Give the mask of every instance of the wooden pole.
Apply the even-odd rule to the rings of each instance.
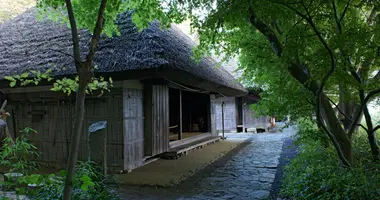
[[[245,107],[244,109],[245,104],[242,102],[242,126],[243,130],[242,131],[244,134],[245,130],[245,125],[246,127],[245,122],[245,115],[244,111]]]
[[[12,143],[14,143],[12,136],[10,134],[7,122],[7,118],[9,115],[9,113],[5,111],[5,108],[7,104],[7,100],[5,100],[2,105],[0,109],[0,111],[2,119],[6,125],[4,128],[5,134],[5,136],[11,139]]]
[[[178,140],[181,140],[182,138],[182,91],[183,90],[179,89],[179,127]]]
[[[5,100],[2,105],[0,109],[0,111],[4,111],[5,108],[7,104],[7,100]],[[4,116],[3,115],[3,117],[4,117]]]
[[[104,160],[103,162],[104,166],[103,164],[104,170],[104,176],[106,179],[107,173],[107,132],[106,130],[108,129],[105,129],[104,132],[104,145],[103,143],[104,150],[103,154],[104,158],[103,158]]]
[[[224,130],[224,106],[225,104],[223,100],[221,107],[222,107],[222,139],[225,139]]]

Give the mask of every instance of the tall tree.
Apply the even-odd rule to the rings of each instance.
[[[86,1],[76,0],[37,0],[37,7],[42,15],[57,22],[68,24],[71,30],[73,50],[73,56],[76,69],[79,79],[76,93],[75,122],[71,140],[67,170],[67,174],[63,197],[66,200],[71,199],[73,184],[73,180],[78,153],[83,124],[86,92],[91,89],[88,86],[94,78],[94,69],[93,62],[99,41],[103,33],[109,37],[119,34],[116,23],[115,25],[118,14],[130,10],[136,5],[142,6],[140,10],[134,11],[133,18],[133,22],[141,29],[148,26],[150,22],[156,19],[160,20],[163,26],[167,27],[176,18],[169,18],[170,14],[155,0],[148,0],[140,2],[139,0],[90,0]],[[88,29],[93,33],[88,48],[88,52],[83,52],[80,45],[80,37],[77,30],[82,29]]]
[[[89,81],[90,82],[93,75],[93,67],[92,62],[94,58],[96,49],[104,26],[105,24],[113,28],[114,28],[113,21],[120,9],[120,1],[110,0],[107,7],[107,0],[82,3],[82,4],[78,1],[71,2],[71,0],[62,1],[54,0],[40,0],[38,3],[39,7],[46,9],[47,7],[54,8],[56,12],[62,12],[65,6],[67,10],[67,15],[71,30],[72,38],[74,60],[79,79],[78,88],[76,92],[75,121],[74,128],[71,139],[67,170],[67,174],[64,191],[63,199],[71,199],[73,184],[73,180],[78,153],[78,152],[84,117],[84,105],[86,92]],[[85,59],[82,59],[81,54],[79,41],[80,41],[78,33],[78,25],[85,27],[92,27],[93,33],[89,46],[89,50]],[[74,12],[74,10],[81,10],[78,8],[82,8],[81,12]],[[76,18],[80,19],[78,24]],[[85,18],[87,14],[88,19]],[[97,14],[93,13],[97,11]]]
[[[200,54],[213,49],[218,53],[224,52],[227,58],[236,55],[240,57],[241,69],[245,70],[244,75],[247,82],[255,81],[264,89],[263,98],[257,109],[264,114],[276,113],[278,115],[291,114],[295,116],[316,116],[319,125],[330,138],[343,164],[349,167],[353,162],[353,155],[351,137],[358,126],[362,127],[367,133],[372,154],[375,159],[379,159],[379,150],[375,132],[380,129],[380,126],[374,126],[368,110],[367,104],[380,94],[380,32],[379,1],[341,0],[216,0],[207,1],[191,0],[164,1],[168,6],[167,10],[172,10],[175,15],[191,17],[193,28],[197,29],[200,35],[200,45],[197,52]],[[364,114],[367,127],[360,124],[360,118]],[[135,5],[137,10],[140,5]]]

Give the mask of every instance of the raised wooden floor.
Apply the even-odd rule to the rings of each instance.
[[[205,146],[218,142],[221,138],[218,136],[211,136],[211,134],[207,134],[207,135],[200,137],[192,138],[188,138],[187,141],[183,141],[183,143],[179,143],[175,144],[176,145],[171,144],[169,150],[161,155],[161,158],[170,159],[177,159],[182,156],[186,155],[191,151],[202,148]]]

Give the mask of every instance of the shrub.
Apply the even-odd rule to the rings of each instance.
[[[89,199],[106,200],[114,200],[119,199],[117,192],[111,187],[105,183],[105,178],[100,169],[94,162],[78,162],[76,172],[73,183],[73,190],[72,199],[85,200]],[[61,199],[63,194],[64,184],[64,180],[66,175],[66,171],[62,170],[57,175],[51,174],[42,182],[43,186],[35,192],[31,194],[34,199],[46,200]]]
[[[312,143],[316,142],[322,145],[322,146],[327,147],[330,145],[328,136],[323,132],[319,130],[317,124],[313,121],[309,119],[305,118],[301,118],[297,120],[298,128],[298,133],[295,135],[297,144],[306,144],[310,142]]]
[[[15,141],[8,137],[3,140],[3,144],[1,148],[0,157],[0,162],[1,166],[9,168],[11,172],[17,172],[25,174],[33,170],[37,169],[37,163],[32,160],[40,155],[37,149],[27,138],[30,134],[36,133],[38,132],[28,127],[21,131],[23,134],[19,137],[15,139]]]
[[[357,154],[356,164],[350,169],[341,167],[337,160],[336,153],[332,147],[322,145],[321,140],[315,138],[313,132],[318,131],[314,127],[312,130],[310,124],[306,123],[299,123],[299,136],[303,141],[299,148],[299,153],[297,157],[293,159],[285,169],[285,176],[283,182],[283,187],[281,191],[282,196],[294,199],[372,199],[370,200],[380,199],[380,175],[379,171],[380,167],[380,162],[373,162],[370,158],[369,149],[365,133],[355,135],[353,144]],[[365,156],[359,156],[361,151]],[[310,140],[305,136],[309,134]]]

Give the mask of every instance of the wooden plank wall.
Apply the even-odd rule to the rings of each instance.
[[[168,151],[169,141],[168,137],[169,133],[169,88],[165,85],[153,85],[152,92],[152,116],[153,120],[152,124],[153,130],[153,137],[152,143],[153,145],[152,150],[153,150],[152,154],[155,155]]]
[[[216,127],[217,131],[221,132],[222,130],[222,103],[224,100],[224,127],[225,131],[236,131],[237,127],[237,120],[236,122],[237,116],[237,110],[235,101],[235,97],[219,97],[215,99],[216,109]]]
[[[125,88],[123,96],[124,108],[124,163],[124,170],[131,170],[143,165],[144,161],[144,124],[143,101],[143,93],[142,89],[135,89]]]
[[[217,114],[216,109],[217,105],[215,100],[215,96],[216,95],[212,94],[210,96],[210,116],[209,121],[210,119],[209,127],[210,125],[209,129],[211,133],[213,136],[217,136],[218,135],[216,127],[216,112]]]
[[[243,105],[244,117],[245,124],[245,128],[267,128],[270,126],[269,121],[269,117],[267,116],[263,116],[255,117],[254,115],[254,111],[251,110],[249,106],[251,105]]]
[[[12,134],[21,135],[18,131],[26,127],[31,127],[39,132],[31,136],[30,139],[38,148],[42,153],[38,160],[50,167],[62,168],[66,165],[71,137],[71,133],[73,125],[75,101],[71,98],[65,96],[58,93],[46,92],[35,92],[31,93],[17,93],[8,95],[9,103],[8,109],[15,118],[10,117],[8,121]],[[120,170],[123,165],[123,116],[122,112],[123,104],[122,90],[114,89],[111,93],[98,98],[88,98],[85,103],[85,118],[83,132],[80,143],[80,148],[78,156],[78,160],[87,160],[88,154],[88,147],[87,143],[88,135],[88,128],[92,123],[105,120],[108,122],[107,127],[104,131],[107,135],[107,161],[109,171]],[[30,110],[43,110],[47,113],[40,119],[30,114]]]
[[[144,136],[145,140],[145,155],[149,156],[153,156],[168,151],[169,141],[168,137],[169,133],[169,90],[168,86],[164,85],[145,85],[144,90],[144,106],[145,120],[144,122],[145,132]]]

